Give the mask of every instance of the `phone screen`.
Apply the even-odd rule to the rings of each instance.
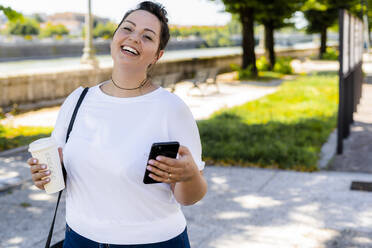
[[[163,142],[153,143],[150,152],[149,157],[147,161],[146,168],[150,159],[154,159],[155,160],[158,155],[160,155],[172,158],[176,158],[178,153],[179,146],[179,142],[175,141],[170,141],[172,142]],[[143,181],[146,185],[147,184],[161,183],[149,177],[150,172],[146,169]]]

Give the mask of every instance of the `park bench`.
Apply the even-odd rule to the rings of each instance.
[[[174,92],[175,90],[176,83],[178,82],[181,76],[181,73],[179,72],[175,72],[177,73],[172,73],[164,75],[161,75],[154,77],[153,81],[164,88],[171,88],[171,92]]]
[[[194,78],[190,80],[193,84],[193,86],[190,90],[190,91],[195,88],[198,88],[202,94],[203,96],[204,94],[204,93],[202,89],[201,90],[200,85],[205,84],[206,86],[210,85],[214,85],[217,89],[217,92],[219,92],[219,88],[216,80],[219,70],[219,68],[217,67],[212,67],[210,68],[205,68],[198,70],[197,71]]]

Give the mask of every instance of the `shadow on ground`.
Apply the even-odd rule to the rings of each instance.
[[[368,221],[360,222],[363,217],[368,217],[371,213],[368,209],[367,203],[357,206],[353,205],[353,198],[361,197],[359,192],[350,194],[349,189],[344,185],[340,186],[336,178],[330,178],[320,173],[315,176],[311,173],[281,172],[270,170],[235,168],[224,170],[224,174],[220,174],[218,168],[208,166],[205,173],[209,174],[208,179],[209,191],[205,199],[193,207],[184,207],[184,211],[189,223],[189,231],[193,246],[203,248],[249,247],[256,244],[260,247],[324,247],[329,248],[372,247],[372,241],[369,237],[371,229]],[[363,229],[367,232],[352,231]],[[328,194],[324,193],[324,188],[327,188]],[[255,170],[262,172],[254,174]]]
[[[340,171],[355,172],[361,172],[372,173],[372,124],[368,123],[360,122],[355,122],[351,127],[352,134],[349,138],[344,141],[344,151],[342,155],[336,155],[329,167],[330,170]]]

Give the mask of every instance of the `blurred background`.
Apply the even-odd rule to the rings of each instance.
[[[234,247],[372,247],[371,173],[372,168],[372,55],[369,50],[371,39],[372,0],[187,0],[183,1],[161,0],[168,13],[171,37],[164,55],[156,65],[152,73],[153,82],[178,95],[189,107],[197,122],[201,138],[209,190],[207,197],[197,204],[184,209],[190,228],[190,240],[193,247],[203,248]],[[32,185],[30,171],[26,161],[30,156],[27,150],[29,142],[51,135],[60,106],[68,95],[79,86],[93,86],[110,78],[113,64],[110,54],[110,44],[113,33],[126,11],[135,7],[141,1],[87,0],[78,1],[16,0],[1,0],[0,8],[0,247],[43,247],[55,206],[56,196],[45,194]],[[54,243],[64,238],[64,204],[62,204],[56,225]]]

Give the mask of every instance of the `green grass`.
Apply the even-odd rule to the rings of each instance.
[[[40,138],[50,136],[53,129],[53,127],[29,127],[25,126],[15,127],[4,126],[0,125],[0,151],[2,151],[22,146],[27,145],[33,141]]]
[[[202,142],[204,159],[210,164],[222,164],[290,169],[302,171],[312,171],[317,170],[318,155],[322,145],[327,139],[332,130],[336,127],[337,104],[338,100],[337,76],[328,75],[326,76],[299,76],[296,80],[284,82],[277,92],[246,104],[228,109],[223,109],[214,113],[210,119],[198,122]]]
[[[273,80],[277,80],[281,79],[286,75],[278,72],[268,71],[258,71],[258,73],[257,77],[251,76],[240,78],[240,80],[247,80],[263,82],[270,82]],[[238,76],[237,78],[236,76],[235,80],[239,80]]]

